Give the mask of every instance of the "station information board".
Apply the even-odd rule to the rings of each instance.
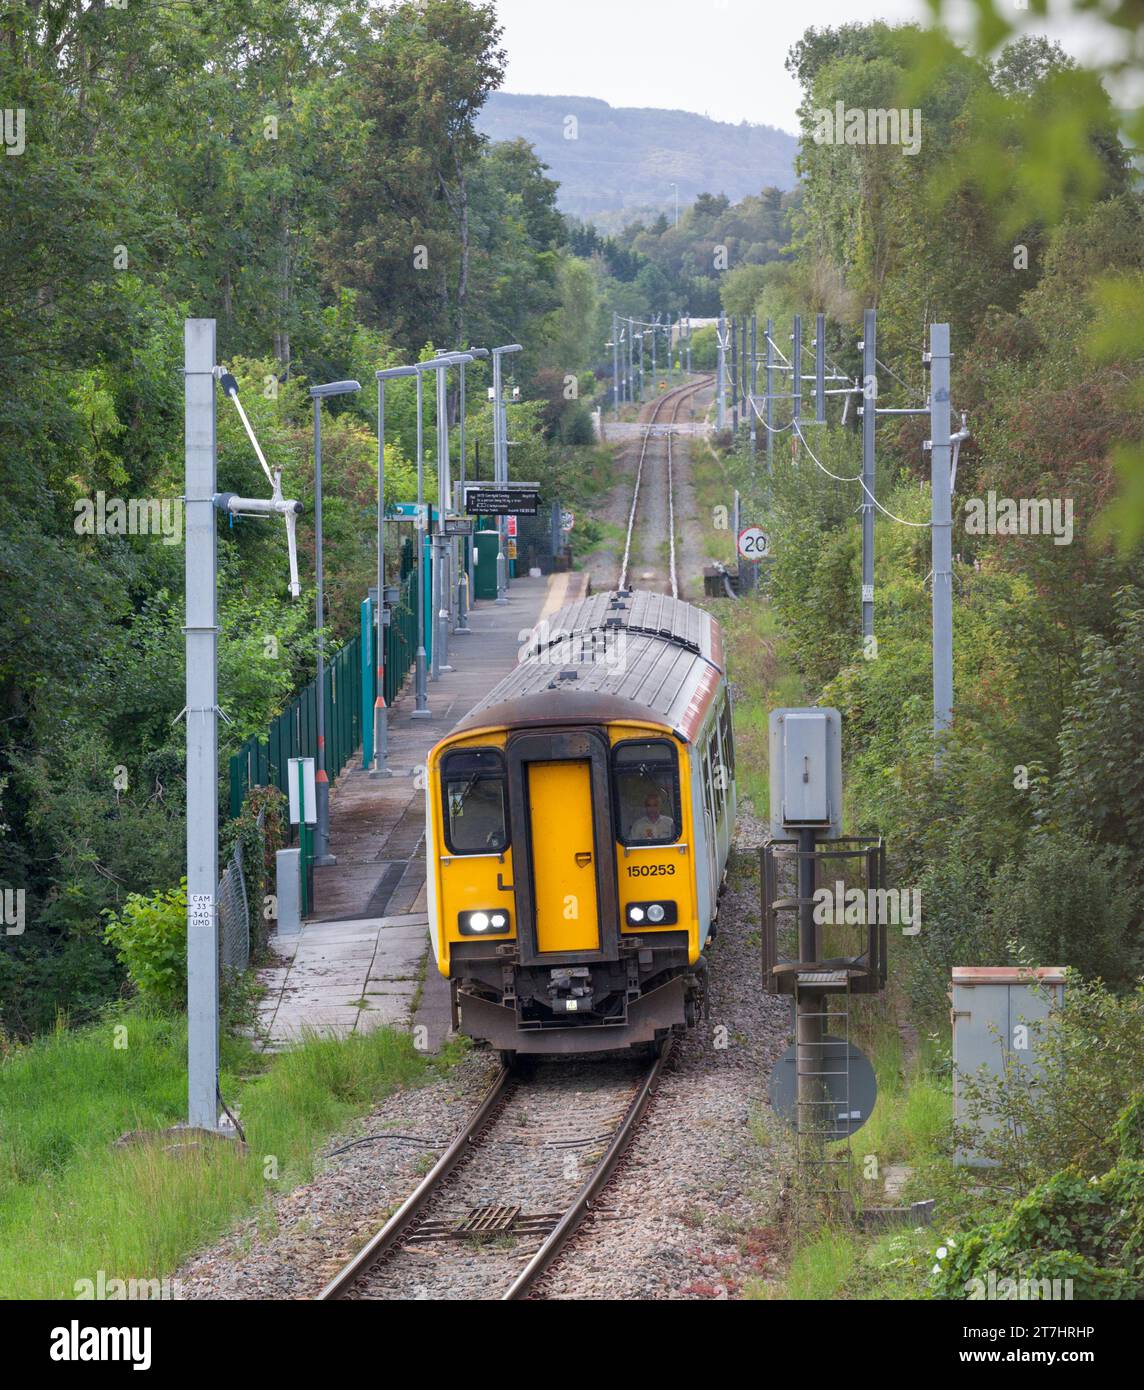
[[[521,515],[534,516],[538,513],[540,502],[539,492],[512,488],[490,488],[472,489],[466,488],[465,499],[466,514],[497,516]]]

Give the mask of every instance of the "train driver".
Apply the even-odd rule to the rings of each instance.
[[[647,793],[644,803],[644,815],[635,820],[630,831],[630,838],[634,840],[659,840],[670,839],[674,834],[674,821],[662,813],[662,804],[661,793],[654,789]]]

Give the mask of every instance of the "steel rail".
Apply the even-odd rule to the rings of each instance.
[[[317,1296],[317,1301],[331,1301],[340,1299],[359,1277],[389,1254],[433,1195],[441,1183],[452,1171],[476,1139],[503,1096],[512,1073],[507,1067],[501,1070],[460,1132],[406,1200],[354,1258],[342,1268]]]
[[[591,1205],[593,1199],[603,1190],[632,1136],[649,1103],[653,1092],[672,1049],[671,1039],[659,1051],[630,1103],[605,1152],[573,1199],[556,1225],[502,1297],[502,1301],[516,1300],[524,1297],[554,1260]]]
[[[618,588],[623,589],[627,588],[628,571],[648,442],[660,412],[670,399],[673,403],[673,411],[670,423],[675,423],[680,405],[687,396],[698,392],[711,383],[712,377],[706,377],[697,383],[686,383],[667,393],[656,402],[641,438],[641,445],[628,523]],[[678,587],[675,573],[674,552],[674,525],[671,489],[671,447],[669,434],[668,439],[669,513],[671,520],[672,580],[672,595],[678,598]]]
[[[317,1295],[316,1301],[334,1301],[343,1298],[363,1275],[381,1263],[416,1226],[418,1217],[473,1144],[478,1142],[482,1131],[504,1097],[512,1072],[506,1067],[498,1075],[467,1122],[446,1151],[387,1222]],[[671,1042],[659,1050],[633,1095],[602,1156],[549,1233],[502,1297],[502,1301],[523,1298],[550,1265],[590,1208],[593,1200],[604,1189],[646,1109],[671,1050]]]

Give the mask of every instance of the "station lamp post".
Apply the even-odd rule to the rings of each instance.
[[[321,403],[323,399],[359,392],[362,386],[355,380],[344,380],[309,388],[314,410],[315,508],[315,538],[317,661],[316,701],[317,751],[315,772],[317,821],[315,839],[315,864],[330,865],[337,861],[329,852],[329,783],[325,754],[325,723],[324,594],[322,484]]]
[[[521,352],[523,347],[518,344],[509,344],[492,349],[493,367],[493,399],[494,481],[502,489],[508,482],[507,424],[504,415],[502,380],[502,357]],[[507,604],[507,579],[506,522],[503,516],[498,518],[497,605]]]
[[[385,387],[387,381],[404,377],[417,376],[417,369],[411,365],[376,371],[375,375],[378,391],[378,482],[377,561],[376,652],[377,691],[374,709],[374,757],[371,775],[382,776],[386,775],[388,713],[384,694],[385,661],[385,636],[384,623],[385,601],[384,528],[385,431]]]
[[[468,611],[472,594],[474,545],[470,542],[468,546],[468,567],[457,563],[457,591],[456,595],[457,621],[454,632],[467,635],[472,631],[468,624]],[[459,363],[459,418],[460,438],[459,491],[459,511],[464,514],[465,504],[465,485],[467,478],[466,435],[466,362]],[[490,356],[489,349],[469,347],[468,352],[472,359],[483,360]],[[462,536],[455,544],[460,555],[465,553],[465,540]]]
[[[475,360],[471,353],[443,352],[430,360],[416,364],[417,370],[422,375],[429,371],[436,371],[438,506],[438,533],[431,538],[431,602],[434,621],[430,677],[437,680],[441,672],[452,669],[448,662],[448,617],[449,587],[444,571],[448,544],[440,530],[449,507],[449,456],[446,372],[452,367]]]

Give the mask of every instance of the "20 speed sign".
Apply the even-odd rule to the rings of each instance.
[[[762,529],[756,526],[752,526],[743,529],[738,535],[738,554],[749,561],[759,561],[769,553],[769,541]]]

